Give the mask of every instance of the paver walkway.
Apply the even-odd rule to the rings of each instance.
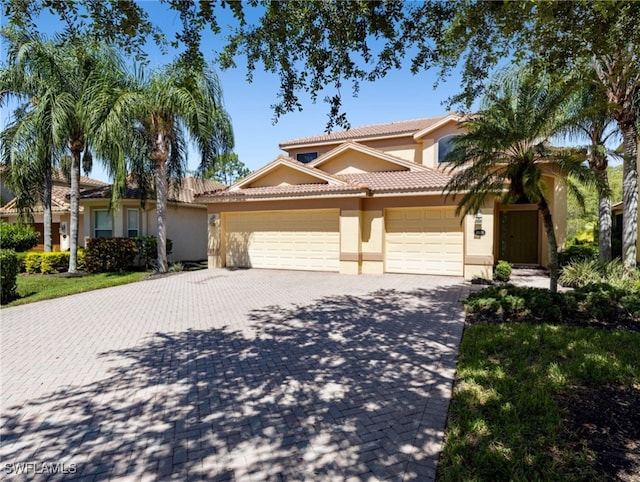
[[[358,276],[304,272],[208,270],[177,275],[1,310],[1,416],[0,477],[10,480],[28,479],[137,480],[434,480],[463,323],[461,304],[470,287],[459,278],[400,275]]]

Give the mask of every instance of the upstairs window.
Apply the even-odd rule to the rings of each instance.
[[[453,140],[457,135],[448,135],[438,140],[438,162],[440,163],[447,162],[451,159],[448,159],[449,154],[454,150],[454,144]]]
[[[314,160],[318,157],[318,153],[316,152],[307,152],[303,153],[298,153],[296,156],[296,160],[302,163],[308,163]]]

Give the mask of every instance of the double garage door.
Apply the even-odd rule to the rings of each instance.
[[[339,229],[339,210],[303,210],[276,212],[271,211],[227,213],[224,220],[226,231],[226,265],[230,267],[246,267],[321,271],[339,271],[340,238]]]
[[[228,267],[244,267],[322,271],[339,271],[340,246],[339,209],[320,210],[272,211],[227,213],[224,218],[225,230],[225,260]],[[385,210],[385,271],[392,273],[407,273],[463,276],[463,230],[452,208],[393,208]]]
[[[460,219],[455,216],[455,208],[398,208],[385,210],[385,271],[393,273],[406,273],[463,276],[463,229],[460,223]]]

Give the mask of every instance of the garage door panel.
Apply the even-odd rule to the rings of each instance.
[[[281,269],[289,269],[335,271],[339,271],[339,210],[314,210],[310,211],[230,213],[225,216],[227,240],[238,245],[234,248],[228,245],[226,258],[227,266]],[[248,237],[238,237],[239,232],[249,233]],[[243,240],[245,245],[239,245]]]
[[[463,272],[463,234],[461,225],[456,217],[454,208],[409,208],[407,209],[388,209],[385,215],[386,223],[385,252],[385,268],[387,272],[426,274],[436,274],[462,276]]]

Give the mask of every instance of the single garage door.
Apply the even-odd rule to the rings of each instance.
[[[340,242],[339,231],[339,210],[297,210],[293,211],[276,212],[268,211],[229,213],[224,216],[226,232],[226,265],[230,267],[244,267],[323,271],[338,271]]]
[[[463,276],[463,229],[455,215],[455,208],[395,208],[385,210],[385,226],[386,230],[385,245],[385,268],[388,272]]]

